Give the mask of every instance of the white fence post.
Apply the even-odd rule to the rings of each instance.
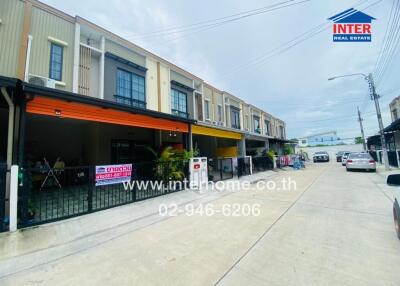
[[[10,189],[9,204],[10,208],[9,215],[9,231],[14,233],[17,229],[17,215],[18,193],[18,177],[19,167],[16,165],[12,165],[11,168]]]

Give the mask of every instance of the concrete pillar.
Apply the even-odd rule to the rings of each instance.
[[[269,150],[269,140],[268,139],[264,142],[265,144],[265,149]]]
[[[12,100],[5,87],[1,87],[1,92],[2,94],[9,106],[8,126],[7,143],[7,156],[6,160],[8,169],[11,168],[13,153],[13,147],[14,125],[14,119],[15,109],[14,104]],[[6,198],[9,198],[10,190],[10,175],[7,171],[6,176]],[[6,211],[7,209],[7,202],[6,204]],[[5,213],[8,214],[8,212]]]
[[[246,156],[246,141],[244,136],[238,141],[238,145],[239,157],[243,157]]]
[[[189,125],[188,141],[188,145],[189,151],[193,151],[193,140],[192,127],[190,123]]]
[[[105,59],[105,38],[103,35],[101,38],[100,47],[102,52],[100,58],[99,77],[99,97],[100,99],[104,99],[104,77]]]
[[[73,68],[73,78],[72,89],[73,93],[78,93],[79,77],[79,72],[80,52],[80,25],[79,23],[75,23],[75,30],[74,49]]]
[[[30,59],[31,47],[33,36],[31,35],[28,36],[27,52],[25,66],[25,72],[24,79],[27,83],[29,80],[29,71]]]
[[[19,167],[16,165],[12,165],[11,168],[10,189],[9,206],[9,231],[14,233],[17,229],[17,219],[18,197],[18,177]]]
[[[162,143],[162,131],[160,130],[154,130],[155,135],[154,136],[155,141],[154,144],[156,148],[161,147]]]

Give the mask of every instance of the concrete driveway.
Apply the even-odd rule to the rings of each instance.
[[[279,186],[282,178],[290,178],[297,183],[297,190],[256,190],[253,184],[251,191],[241,191],[218,197],[210,202],[215,210],[234,204],[260,204],[260,216],[228,216],[218,212],[209,216],[198,214],[191,216],[184,213],[149,224],[122,235],[51,262],[1,278],[0,285],[216,285],[400,285],[400,242],[395,235],[391,212],[391,191],[383,184],[384,178],[374,173],[346,173],[345,168],[335,163],[310,165],[306,170],[281,172],[272,179]]]

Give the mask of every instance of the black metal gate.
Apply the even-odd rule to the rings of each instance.
[[[238,172],[238,177],[244,176],[246,175],[250,175],[251,173],[251,168],[250,157],[242,157],[238,158],[238,169],[237,174]]]
[[[398,167],[398,164],[396,151],[387,151],[388,155],[389,165],[394,167]]]
[[[8,219],[6,215],[6,208],[8,200],[6,197],[6,184],[7,166],[6,164],[0,164],[0,232],[7,231],[8,229]]]
[[[373,159],[377,162],[378,162],[377,153],[376,151],[369,151],[369,153]]]
[[[252,158],[253,168],[253,173],[258,172],[266,171],[268,170],[272,170],[273,168],[273,160],[266,156],[260,156],[258,157],[254,157]]]
[[[132,164],[132,176],[131,187],[120,183],[118,184],[95,186],[95,166],[67,167],[61,169],[47,168],[31,168],[22,170],[23,178],[23,184],[20,188],[18,209],[19,227],[25,227],[69,218],[109,208],[155,197],[182,190],[186,187],[181,182],[188,177],[188,166],[187,162],[162,163],[148,162],[144,163]]]
[[[234,173],[233,166],[233,159],[231,158],[224,158],[222,159],[216,159],[218,160],[210,159],[208,160],[209,178],[209,180],[216,182],[217,181],[225,180],[233,178]]]

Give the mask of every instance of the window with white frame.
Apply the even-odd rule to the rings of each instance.
[[[205,108],[204,106],[205,110],[205,119],[210,119],[210,104],[209,100],[205,100]]]
[[[218,121],[220,122],[224,121],[222,119],[222,105],[218,105],[217,109],[218,115]]]
[[[254,130],[252,130],[256,133],[260,133],[259,134],[261,133],[260,122],[260,118],[257,116],[253,116],[254,128]]]
[[[265,135],[269,136],[270,134],[271,136],[270,131],[270,122],[268,120],[264,120],[265,129],[264,127]]]
[[[51,42],[50,57],[49,78],[59,81],[63,80],[62,79],[62,75],[63,57],[63,47],[60,45]]]
[[[232,106],[230,107],[231,123],[231,127],[236,129],[240,129],[240,109],[236,108]]]

